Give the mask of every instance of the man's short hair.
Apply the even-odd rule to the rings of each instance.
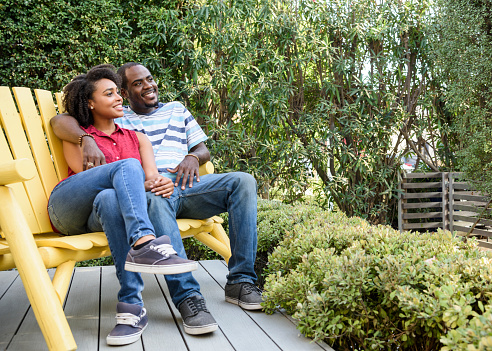
[[[136,66],[140,65],[144,66],[142,64],[134,62],[128,62],[124,64],[117,70],[117,74],[121,77],[121,87],[124,89],[128,89],[128,81],[126,75],[126,70],[130,68]]]

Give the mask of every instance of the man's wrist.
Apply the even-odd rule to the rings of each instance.
[[[194,154],[188,153],[190,154],[188,154],[184,157],[190,156],[196,158],[196,159],[200,165],[200,160],[198,156]]]
[[[81,148],[82,146],[82,142],[83,144],[84,137],[88,137],[93,139],[95,142],[95,139],[93,135],[86,133],[85,134],[81,134],[78,139],[78,143]]]

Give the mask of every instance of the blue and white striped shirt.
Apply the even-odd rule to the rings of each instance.
[[[159,103],[159,108],[148,114],[143,115],[135,113],[127,105],[124,109],[124,116],[114,120],[121,127],[144,133],[150,140],[152,144],[158,170],[161,174],[174,180],[176,175],[167,171],[168,168],[174,168],[182,161],[189,150],[201,142],[207,140],[207,137],[189,111],[180,102],[170,102],[165,104]]]

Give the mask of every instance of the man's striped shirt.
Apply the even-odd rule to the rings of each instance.
[[[114,120],[121,127],[144,133],[150,140],[152,144],[158,170],[161,174],[174,180],[176,175],[167,171],[168,168],[174,168],[182,161],[189,150],[201,142],[207,140],[207,137],[189,111],[180,102],[170,102],[165,104],[159,103],[159,108],[148,114],[143,115],[135,113],[126,105],[124,109],[124,116]]]

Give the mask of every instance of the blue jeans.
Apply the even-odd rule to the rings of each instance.
[[[155,235],[155,230],[149,219],[146,209],[147,202],[144,185],[145,176],[139,161],[135,159],[126,159],[96,167],[74,175],[59,183],[52,191],[48,205],[48,211],[52,223],[57,230],[64,234],[73,235],[103,230],[106,234],[115,264],[117,276],[121,286],[118,296],[119,301],[136,304],[143,305],[141,294],[144,284],[139,273],[128,272],[124,270],[126,256],[131,246],[141,237],[147,235]]]
[[[254,283],[257,279],[254,268],[257,246],[257,210],[256,181],[253,176],[240,172],[235,173],[211,174],[200,177],[200,182],[194,182],[192,188],[187,187],[182,191],[181,186],[175,187],[172,195],[169,199],[147,192],[148,208],[149,216],[156,230],[156,236],[165,234],[170,237],[174,248],[180,257],[186,258],[186,256],[176,218],[206,219],[227,211],[229,215],[229,233],[232,255],[228,263],[229,273],[227,277],[228,283],[250,282]],[[166,275],[165,277],[173,302],[177,307],[188,297],[200,294],[198,282],[194,279],[191,272],[177,275]]]
[[[204,219],[225,212],[229,212],[229,232],[232,254],[229,265],[228,283],[255,282],[257,278],[253,268],[256,256],[257,236],[256,226],[257,218],[256,181],[250,174],[239,173],[214,174],[202,176],[199,183],[195,181],[193,187],[182,190],[176,186],[170,200],[147,191],[148,215],[154,227],[156,236],[167,235],[171,238],[172,245],[180,257],[186,258],[186,256],[176,218]],[[93,231],[104,231],[107,236],[121,288],[117,298],[121,302],[143,305],[141,294],[144,285],[140,273],[124,271],[126,256],[133,242],[123,239],[125,224],[116,191],[106,189],[98,194],[90,205],[92,211],[81,225],[81,229],[63,230],[73,225],[71,214],[67,214],[59,225],[55,209],[69,207],[66,202],[73,192],[83,193],[91,181],[81,180],[78,189],[66,187],[65,193],[58,194],[58,188],[67,181],[79,175],[117,163],[100,166],[73,176],[56,186],[50,198],[49,213],[55,228],[66,234],[76,234]],[[194,295],[201,295],[199,285],[190,272],[177,275],[164,275],[174,304],[178,307],[185,299]],[[81,206],[75,200],[74,206],[75,216]]]

